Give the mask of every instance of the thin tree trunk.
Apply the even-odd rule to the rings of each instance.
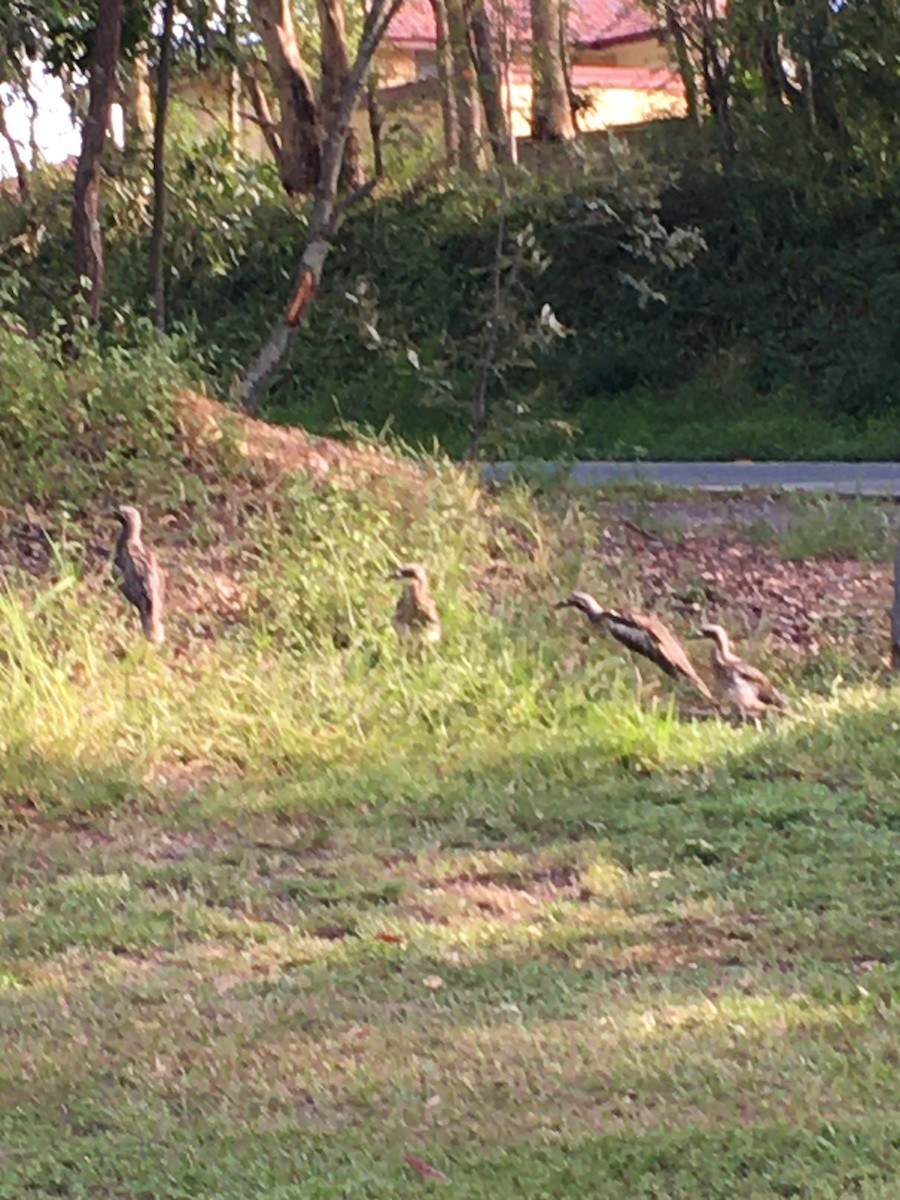
[[[891,663],[893,670],[900,671],[900,546],[898,546],[894,563],[894,594],[893,599],[891,635],[892,642],[891,649]]]
[[[383,178],[384,172],[383,152],[381,135],[383,123],[383,116],[377,93],[378,87],[378,79],[374,74],[370,76],[367,91],[367,110],[370,134],[373,152],[373,166],[374,174],[377,179]]]
[[[153,216],[150,246],[150,275],[153,300],[153,321],[160,330],[165,328],[164,244],[166,209],[165,144],[175,0],[165,0],[163,12],[163,27],[160,39],[153,149]]]
[[[515,165],[518,160],[518,151],[517,140],[514,130],[514,115],[511,71],[512,61],[512,51],[509,30],[509,12],[505,0],[499,0],[497,7],[499,22],[499,45],[503,79],[504,105],[509,146],[510,162]]]
[[[532,136],[539,141],[558,141],[571,139],[575,133],[561,49],[564,35],[560,0],[531,0],[532,48]]]
[[[282,317],[248,369],[240,385],[240,399],[246,411],[255,412],[274,372],[286,361],[292,341],[305,318],[319,285],[339,212],[336,205],[337,191],[349,124],[360,97],[373,55],[402,0],[372,0],[366,18],[355,61],[344,86],[339,108],[329,126],[323,147],[320,176],[309,220],[309,233],[300,264],[292,297]]]
[[[321,130],[318,108],[309,73],[299,51],[289,0],[250,0],[249,6],[252,21],[263,42],[268,66],[279,102],[280,173],[283,187],[289,195],[311,192],[317,184],[321,168]]]
[[[252,106],[253,118],[261,130],[263,137],[276,165],[281,173],[281,144],[276,124],[270,111],[266,94],[255,72],[256,60],[249,62],[240,62],[239,68],[244,89]]]
[[[330,124],[335,118],[340,107],[342,92],[350,72],[350,62],[347,44],[346,25],[343,0],[317,0],[321,35],[321,104],[326,124]],[[359,186],[363,178],[361,148],[356,129],[350,122],[344,147],[344,155],[339,184],[340,190],[350,190]]]
[[[29,171],[21,154],[19,144],[10,132],[6,119],[6,113],[2,98],[0,96],[0,135],[7,145],[16,175],[19,193],[22,200],[28,199],[30,191]]]
[[[153,135],[154,117],[150,83],[150,71],[146,52],[142,52],[134,56],[131,68],[131,78],[127,89],[126,144],[131,143],[138,149],[143,149],[148,146]]]
[[[100,190],[102,159],[110,106],[115,87],[115,76],[120,44],[124,0],[98,0],[97,15],[91,59],[88,111],[82,130],[82,147],[75,174],[72,216],[72,228],[76,267],[80,276],[90,282],[87,290],[91,319],[99,320],[104,282],[104,256],[102,230],[100,223]]]
[[[496,163],[509,163],[511,159],[509,136],[503,102],[500,76],[489,17],[483,0],[474,0],[468,15],[472,38],[473,55],[477,71],[477,82],[485,117],[488,135]]]
[[[701,121],[698,84],[696,74],[684,28],[673,5],[669,4],[665,9],[666,27],[675,57],[678,71],[684,89],[687,117],[691,124],[699,128]]]
[[[501,204],[498,220],[492,276],[492,309],[486,323],[487,339],[473,395],[469,445],[467,451],[467,458],[470,462],[477,458],[481,439],[487,420],[487,389],[499,342],[502,295],[502,271],[505,230],[506,195],[505,188],[501,192]]]
[[[445,0],[431,0],[436,29],[436,49],[437,71],[441,97],[441,107],[447,167],[455,170],[459,165],[459,122],[454,81],[453,61],[449,43]]]
[[[452,63],[452,73],[459,127],[459,160],[461,169],[470,174],[476,174],[482,166],[480,104],[468,38],[468,25],[462,0],[444,0],[447,17],[448,38]]]
[[[28,68],[19,67],[17,72],[19,85],[24,99],[29,109],[29,147],[31,155],[30,169],[32,174],[43,165],[43,155],[37,139],[37,123],[39,112],[37,103],[31,89],[31,76]]]
[[[232,156],[236,155],[240,146],[241,118],[240,102],[241,98],[241,78],[238,66],[239,53],[234,13],[234,0],[224,0],[224,30],[229,62],[226,88],[227,92],[228,122],[229,142]]]

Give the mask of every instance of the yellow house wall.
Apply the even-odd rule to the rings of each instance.
[[[573,55],[573,63],[586,65],[660,69],[671,69],[672,63],[667,46],[654,38],[626,43],[603,50],[577,50]]]
[[[579,88],[579,92],[591,98],[591,106],[579,113],[579,126],[582,132],[594,132],[621,125],[636,124],[656,118],[685,115],[684,96],[678,93],[619,88]],[[512,83],[512,122],[514,136],[524,138],[531,137],[531,86],[527,83]]]
[[[414,54],[409,51],[389,45],[382,44],[375,56],[375,63],[379,79],[380,86],[396,86],[412,82],[417,78],[417,66]]]

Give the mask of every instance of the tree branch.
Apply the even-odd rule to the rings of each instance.
[[[249,367],[239,386],[239,397],[246,412],[255,412],[272,376],[286,361],[292,341],[304,319],[318,288],[337,219],[342,210],[336,207],[337,190],[349,123],[360,98],[373,55],[391,20],[404,0],[374,0],[367,14],[355,61],[341,90],[339,106],[328,117],[322,151],[321,169],[309,221],[309,234],[301,259],[291,298],[281,318]]]

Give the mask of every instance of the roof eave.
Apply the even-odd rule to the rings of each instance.
[[[627,34],[609,37],[602,37],[588,41],[576,41],[575,45],[578,49],[593,50],[603,50],[627,44],[631,44],[654,40],[663,40],[666,30],[662,27]]]

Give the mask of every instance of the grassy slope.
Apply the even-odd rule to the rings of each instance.
[[[89,505],[67,525],[43,576],[13,570],[0,613],[0,792],[5,823],[0,858],[0,1197],[403,1197],[444,1189],[462,1197],[653,1197],[659,1200],[890,1200],[900,1188],[897,881],[900,871],[896,744],[900,696],[881,676],[875,646],[848,615],[815,660],[751,642],[787,684],[797,716],[760,732],[695,718],[649,670],[636,706],[629,665],[603,642],[581,645],[577,623],[548,614],[548,601],[577,579],[610,597],[635,598],[650,579],[636,564],[603,558],[603,529],[616,519],[592,499],[512,490],[491,501],[464,477],[426,463],[423,480],[381,478],[359,491],[294,482],[210,483],[192,523],[169,518],[171,481],[160,479],[148,516],[173,580],[169,643],[159,655],[139,644],[91,546],[109,535]],[[394,590],[382,579],[386,561],[419,554],[432,563],[447,628],[445,643],[422,661],[402,656],[386,627]],[[402,1160],[411,1152],[447,1173],[450,1185],[418,1177]],[[26,552],[6,526],[5,559]]]

